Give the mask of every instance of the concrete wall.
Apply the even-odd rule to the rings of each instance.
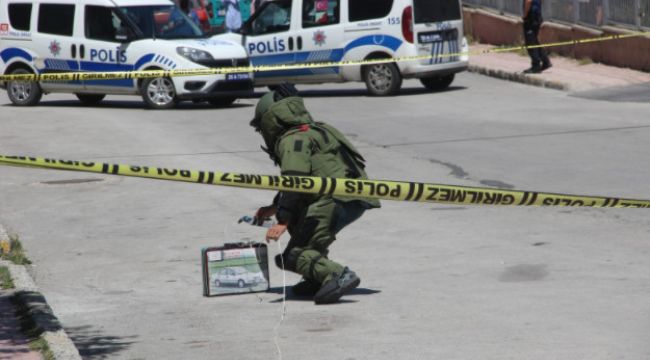
[[[562,55],[579,59],[587,58],[600,63],[646,71],[650,71],[650,36],[644,36],[581,44],[552,47],[548,48],[549,51]],[[496,45],[518,45],[523,44],[523,27],[521,19],[517,17],[501,15],[483,9],[464,8],[464,32],[478,42]],[[628,30],[606,26],[599,29],[589,28],[577,25],[567,25],[546,21],[540,32],[540,42],[547,43],[570,41],[605,36],[630,34]]]

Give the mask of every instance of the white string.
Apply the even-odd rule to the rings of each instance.
[[[283,289],[282,298],[281,315],[280,319],[277,323],[274,328],[274,342],[278,355],[278,360],[282,360],[282,353],[281,348],[279,342],[279,330],[284,321],[286,314],[286,275],[283,256],[280,256],[283,282]],[[278,248],[279,253],[282,254],[282,243],[279,237],[276,241]],[[224,227],[224,235],[227,239],[228,232],[228,228],[227,223]],[[256,294],[260,303],[263,301],[261,297]],[[250,245],[252,249],[252,244],[250,244]]]
[[[283,295],[282,300],[281,315],[280,319],[276,325],[274,329],[274,341],[278,354],[278,359],[282,360],[282,354],[281,349],[279,343],[279,329],[283,322],[285,318],[286,314],[286,273],[284,267],[284,263],[282,255],[282,246],[281,241],[278,237],[277,242],[280,255],[281,264],[283,280]]]

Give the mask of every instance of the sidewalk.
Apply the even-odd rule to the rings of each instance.
[[[16,309],[11,300],[12,294],[12,290],[0,290],[0,360],[10,359],[15,360],[36,360],[43,359],[39,352],[34,351],[29,348],[29,340],[21,333],[19,320],[16,317],[15,313]]]
[[[8,268],[15,289],[0,289],[0,360],[25,360],[40,359],[44,357],[40,352],[30,349],[29,345],[30,341],[39,340],[40,346],[47,345],[49,355],[58,360],[80,360],[81,358],[78,351],[47,303],[44,297],[37,289],[31,277],[27,272],[25,266],[12,264],[8,261],[0,259],[0,266]],[[38,333],[37,338],[30,338],[21,331],[21,321],[25,321],[30,330]],[[20,314],[15,313],[18,307],[22,307]],[[2,228],[0,224],[0,233]]]
[[[25,336],[21,330],[21,326],[20,321],[16,313],[17,309],[16,305],[13,300],[15,295],[16,289],[4,289],[0,288],[0,360],[12,359],[13,360],[37,360],[43,358],[39,352],[30,349],[29,344],[30,339]],[[8,236],[0,223],[0,241],[8,241]],[[7,268],[13,281],[13,275],[9,269],[7,261],[0,260],[0,266]]]
[[[551,57],[553,67],[540,74],[523,74],[522,71],[530,67],[530,57],[522,55],[518,52],[498,53],[479,53],[495,47],[491,45],[481,44],[470,44],[470,52],[477,55],[470,55],[470,66],[469,71],[489,76],[527,84],[574,92],[596,90],[605,88],[635,85],[650,83],[650,73],[593,63],[586,63],[573,59],[555,56]]]
[[[29,326],[33,326],[40,334],[40,338],[46,343],[50,353],[56,360],[80,360],[81,358],[78,351],[49,306],[45,298],[38,290],[33,280],[24,265],[16,265],[6,260],[0,259],[0,266],[8,269],[14,288],[10,289],[0,289],[0,360],[29,360],[44,359],[40,352],[30,349],[29,342],[37,339],[30,339],[21,330],[21,321],[27,320]],[[9,237],[4,227],[0,223],[0,240],[8,241]],[[21,316],[26,316],[26,319],[21,319],[16,312],[18,306],[24,307],[25,311],[21,311]]]

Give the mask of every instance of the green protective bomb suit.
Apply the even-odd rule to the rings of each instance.
[[[303,99],[296,96],[287,97],[278,101],[274,100],[274,91],[261,97],[256,109],[256,117],[251,123],[263,136],[266,146],[265,150],[281,168],[281,174],[324,177],[366,179],[364,160],[357,150],[343,135],[340,131],[329,125],[314,121],[304,105]],[[277,209],[276,217],[281,224],[287,224],[291,238],[281,258],[276,256],[276,265],[301,274],[305,280],[320,285],[348,270],[344,266],[328,258],[328,248],[335,239],[335,234],[345,226],[359,218],[366,209],[381,207],[378,200],[359,198],[285,192],[280,192],[273,201]]]

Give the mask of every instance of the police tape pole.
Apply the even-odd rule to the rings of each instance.
[[[471,51],[432,55],[422,55],[392,58],[309,63],[253,66],[243,67],[164,70],[127,71],[117,72],[84,72],[55,73],[0,75],[0,81],[69,81],[92,80],[137,79],[164,77],[180,77],[250,72],[261,72],[283,70],[310,69],[329,67],[354,66],[387,63],[428,60],[442,58],[479,55],[489,53],[498,53],[532,49],[584,44],[612,40],[618,40],[635,37],[644,36],[650,32],[640,31],[627,34],[614,35],[535,45],[506,47],[489,49],[475,52]]]
[[[611,197],[575,195],[473,187],[402,181],[368,180],[303,176],[283,176],[248,174],[211,171],[200,171],[155,167],[126,165],[33,157],[0,155],[0,165],[76,171],[153,179],[266,190],[285,191],[334,196],[371,198],[399,201],[426,202],[463,205],[553,206],[574,207],[645,208],[650,208],[650,200],[627,199]]]

